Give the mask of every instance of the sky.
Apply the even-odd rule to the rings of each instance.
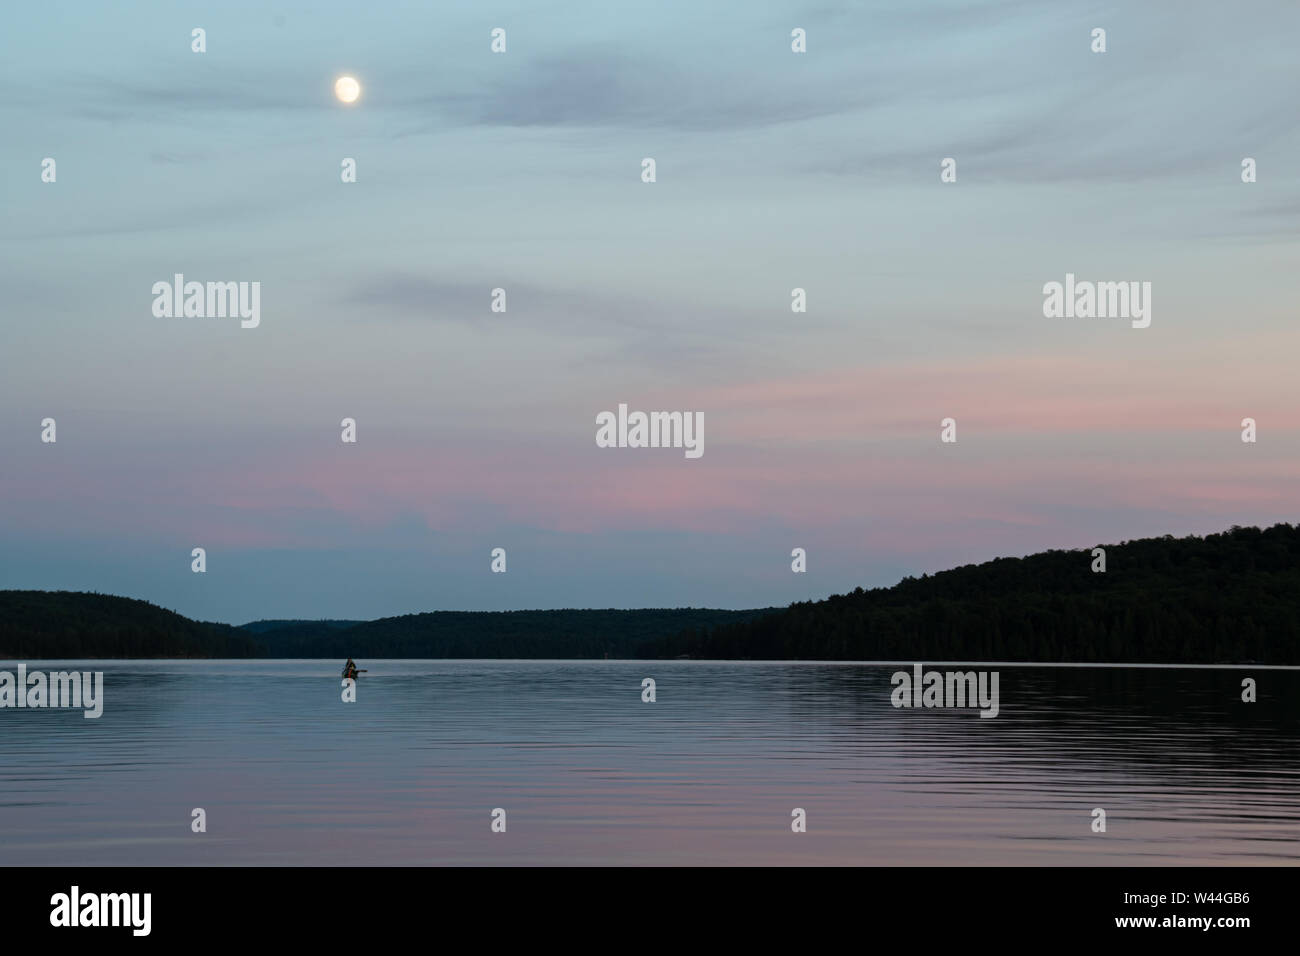
[[[141,598],[203,620],[367,618],[438,609],[782,605],[1000,556],[1296,520],[1300,443],[1296,262],[1300,262],[1299,7],[1291,2],[710,2],[254,3],[33,4],[5,8],[0,32],[0,588],[92,590]],[[1042,285],[1065,278],[1151,282],[1151,326],[1135,330],[1125,318],[1045,318]],[[596,414],[618,408],[701,412],[706,450],[596,447]],[[182,272],[188,280],[260,282],[260,326],[229,318],[154,316],[152,286]],[[345,72],[363,85],[358,103],[340,105],[331,86]],[[491,573],[491,549],[507,550],[507,573]],[[940,182],[943,158],[957,160],[957,182]],[[807,549],[807,573],[790,570],[795,547]],[[343,418],[356,419],[357,442],[340,441]],[[807,53],[791,52],[792,29],[806,30]],[[1242,158],[1256,160],[1258,181],[1242,183]],[[341,182],[342,159],[356,159],[357,182]],[[807,312],[791,312],[792,289],[806,289]],[[191,572],[192,548],[206,549],[207,571]],[[1257,420],[1258,441],[1240,440],[1244,417]],[[41,442],[44,418],[57,420],[57,442]],[[957,442],[940,442],[945,417],[955,418]],[[193,28],[206,30],[206,53],[191,52]],[[491,311],[492,289],[506,289],[506,312]],[[506,30],[506,53],[490,51],[495,27]],[[56,182],[41,181],[43,158],[56,159]],[[1091,51],[1095,27],[1106,29],[1106,53]],[[656,160],[656,182],[642,182],[643,158]]]

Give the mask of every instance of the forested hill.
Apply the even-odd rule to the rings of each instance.
[[[1105,547],[1106,572],[1094,573],[1091,550],[1051,551],[1022,558],[1005,558],[902,581],[894,587],[855,591],[816,602],[797,603],[776,614],[717,628],[704,635],[681,635],[646,646],[645,656],[710,658],[965,661],[1114,662],[1300,664],[1300,526],[1280,524],[1267,529],[1240,528],[1204,537],[1142,539]]]
[[[0,659],[151,657],[557,658],[834,659],[838,660],[1215,663],[1242,662],[1300,665],[1300,527],[1283,524],[1268,529],[1240,528],[1202,538],[1152,538],[1105,546],[1106,571],[1095,573],[1091,549],[1046,552],[1022,558],[1003,558],[813,602],[749,611],[682,609],[433,612],[369,621],[261,621],[239,627],[197,622],[143,601],[81,592],[0,591]]]
[[[259,649],[252,635],[227,625],[200,623],[141,600],[88,592],[0,590],[0,659],[247,657],[257,656]]]
[[[703,635],[713,628],[775,612],[777,608],[742,611],[684,608],[680,609],[582,609],[487,612],[432,612],[380,619],[344,629],[314,627],[302,621],[257,635],[267,657],[474,658],[613,658],[639,657],[648,643],[682,633]]]
[[[240,627],[198,622],[144,601],[86,592],[10,591],[0,591],[0,660],[95,658],[236,658],[259,657],[322,658],[576,658],[635,657],[646,643],[681,632],[702,633],[725,623],[737,622],[779,609],[740,611],[703,609],[573,610],[491,612],[433,612],[361,622],[330,620],[257,621]]]

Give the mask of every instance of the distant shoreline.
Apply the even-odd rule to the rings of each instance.
[[[466,659],[802,661],[1020,661],[1045,664],[1300,665],[1300,526],[1278,524],[1266,529],[1236,527],[1215,535],[1151,538],[1076,550],[1055,550],[1020,558],[1002,558],[902,580],[890,588],[857,589],[820,600],[747,610],[700,608],[577,609],[498,611],[437,611],[358,622],[343,620],[265,620],[237,626],[196,621],[144,601],[85,592],[0,591],[0,642],[14,659]]]
[[[519,664],[554,664],[577,663],[618,664],[683,664],[754,665],[783,664],[813,666],[902,667],[917,664],[917,660],[839,660],[763,659],[567,658],[365,658],[366,663],[379,664],[390,662],[445,662]],[[1300,665],[1241,663],[1165,663],[993,661],[947,661],[927,659],[919,663],[934,667],[965,666],[1021,668],[1098,669],[1148,669],[1300,671]],[[87,662],[171,663],[189,661],[212,663],[230,663],[256,661],[268,663],[317,662],[335,666],[338,658],[108,658],[94,657],[72,658],[12,658],[0,653],[0,669],[9,664],[62,664]]]

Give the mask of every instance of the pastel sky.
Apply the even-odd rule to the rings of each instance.
[[[93,590],[142,598],[202,619],[373,617],[435,609],[780,605],[1002,555],[1295,520],[1300,466],[1300,134],[1296,121],[1300,8],[1293,2],[709,2],[170,2],[122,4],[44,3],[6,8],[0,45],[0,587]],[[1065,277],[1152,282],[1152,321],[1044,318],[1042,285]],[[706,451],[597,448],[594,416],[618,407],[703,412]],[[189,279],[261,282],[262,320],[154,317],[151,285],[180,271]],[[362,101],[343,108],[330,90],[345,71],[362,81]],[[808,549],[808,574],[790,572],[791,548]],[[207,548],[208,573],[190,573],[191,548]],[[489,573],[493,547],[507,548],[508,573]],[[958,443],[940,443],[940,419],[957,419]],[[489,52],[491,28],[507,29],[507,54]],[[357,159],[358,183],[340,183],[342,158]],[[939,182],[942,158],[958,160],[958,182]],[[1090,52],[1092,28],[1107,29],[1108,53]],[[358,443],[340,442],[342,418],[357,419]],[[1240,441],[1242,418],[1258,420],[1258,443]],[[641,158],[656,158],[658,182],[641,183]],[[507,289],[508,312],[489,311],[492,288]],[[807,289],[808,313],[791,313],[792,288]],[[190,52],[191,28],[207,30],[207,53]],[[792,28],[807,30],[808,53],[790,52]],[[44,417],[57,419],[57,444],[39,441]],[[42,158],[57,159],[57,183],[40,182]],[[1258,183],[1240,181],[1245,156],[1257,159]]]

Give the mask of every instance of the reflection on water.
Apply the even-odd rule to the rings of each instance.
[[[106,706],[100,720],[85,720],[79,710],[0,710],[0,864],[1272,864],[1300,862],[1300,669],[1052,668],[1001,665],[1001,713],[982,720],[975,711],[893,709],[889,676],[906,665],[780,663],[460,661],[365,661],[356,704],[342,704],[337,661],[28,662],[30,668],[104,670]],[[1258,680],[1259,703],[1240,702],[1241,679]],[[190,833],[191,808],[207,810],[208,833]],[[1090,832],[1094,807],[1107,810],[1108,833]],[[643,677],[657,680],[657,703],[641,703]],[[491,810],[507,810],[507,833],[491,833]],[[794,807],[807,811],[808,833],[789,830]]]

